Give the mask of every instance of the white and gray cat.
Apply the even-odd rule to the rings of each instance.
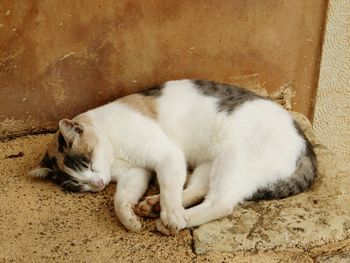
[[[160,202],[161,211],[157,226],[158,230],[167,235],[174,234],[181,229],[196,226],[229,215],[237,204],[248,199],[265,199],[282,198],[302,192],[309,188],[317,174],[316,158],[312,146],[290,114],[279,105],[246,89],[205,80],[180,80],[167,82],[159,86],[137,94],[130,95],[79,115],[72,120],[64,119],[59,122],[59,129],[49,146],[46,154],[38,167],[30,172],[32,176],[48,178],[65,189],[72,191],[100,191],[112,181],[118,182],[117,189],[114,200],[116,214],[126,228],[132,231],[141,230],[141,223],[135,212],[144,216],[152,215],[154,208]],[[139,203],[140,199],[146,192],[153,170],[156,174],[160,189],[160,195],[152,196]],[[188,165],[195,168],[184,189]]]

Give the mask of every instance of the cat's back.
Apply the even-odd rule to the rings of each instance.
[[[163,84],[157,93],[157,119],[161,127],[166,134],[183,149],[187,158],[194,156],[202,156],[204,158],[215,155],[213,145],[218,145],[224,142],[229,142],[234,128],[234,122],[233,113],[248,101],[253,101],[261,97],[247,90],[237,87],[211,81],[199,80],[178,80],[176,81],[169,81]]]
[[[214,98],[208,97],[201,94],[198,88],[193,80],[177,80],[175,81],[168,81],[163,84],[162,93],[158,103],[159,119],[161,122],[166,121],[172,119],[175,121],[179,120],[184,121],[189,118],[191,119],[193,124],[200,120],[214,118],[217,112]]]
[[[176,122],[181,125],[198,126],[202,129],[209,127],[211,128],[224,125],[228,123],[232,117],[233,113],[237,111],[243,104],[257,100],[266,100],[251,91],[238,87],[206,80],[184,80],[166,81],[160,88],[158,92],[159,100],[157,105],[158,111],[158,120],[162,123],[167,123],[175,125]]]
[[[181,80],[168,81],[157,88],[157,95],[160,99],[159,108],[160,111],[175,110],[179,113],[188,113],[188,110],[191,110],[191,114],[197,112],[201,114],[209,114],[209,117],[214,115],[216,116],[222,114],[228,116],[243,104],[247,102],[256,100],[257,99],[265,99],[249,90],[232,85],[224,84],[212,81],[204,80],[191,80],[185,79]],[[154,91],[151,90],[147,93],[154,94]]]

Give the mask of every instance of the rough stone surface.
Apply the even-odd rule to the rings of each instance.
[[[115,216],[112,200],[116,185],[110,185],[104,192],[95,194],[75,194],[65,193],[49,182],[26,177],[26,172],[39,162],[52,135],[41,135],[17,138],[0,144],[0,262],[221,262],[276,262],[347,262],[350,252],[349,223],[344,216],[350,212],[347,206],[349,184],[342,165],[337,165],[325,148],[319,147],[318,152],[321,159],[321,176],[313,190],[300,196],[280,201],[251,203],[237,209],[232,216],[203,226],[195,231],[185,230],[174,237],[164,237],[154,232],[154,220],[144,220],[144,230],[138,234],[127,232],[121,225]],[[195,253],[195,249],[198,253],[209,252],[201,255]],[[307,125],[308,121],[304,119],[303,124]]]
[[[342,253],[337,255],[333,255],[321,256],[317,258],[316,262],[323,263],[349,263],[350,261],[350,253],[348,252],[346,253]]]
[[[293,248],[308,249],[331,242],[335,242],[347,239],[350,235],[350,211],[349,207],[350,199],[350,170],[346,163],[336,159],[330,151],[319,144],[312,132],[311,125],[304,116],[295,113],[294,115],[311,140],[315,145],[319,163],[319,176],[312,188],[307,192],[281,200],[257,202],[248,202],[236,208],[231,216],[201,226],[194,231],[195,250],[198,254],[213,251],[224,251],[228,252],[247,251],[256,251]]]

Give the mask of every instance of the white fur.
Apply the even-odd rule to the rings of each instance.
[[[115,207],[117,215],[128,229],[136,231],[142,227],[133,211],[133,207],[146,191],[150,177],[149,170],[156,171],[160,187],[161,221],[174,232],[186,227],[195,226],[229,214],[235,205],[249,197],[260,187],[289,176],[294,172],[297,159],[305,144],[294,128],[292,117],[278,105],[267,100],[259,99],[243,103],[230,114],[216,111],[216,98],[202,95],[190,80],[167,81],[160,97],[156,99],[158,119],[154,120],[139,113],[123,104],[114,102],[84,113],[93,119],[93,126],[100,139],[94,153],[98,158],[94,165],[98,173],[96,180],[102,179],[107,185],[111,180],[118,181],[117,192],[115,196]],[[197,168],[182,195],[186,175],[186,162]],[[205,196],[205,200],[201,204],[186,210],[184,208],[198,201]]]

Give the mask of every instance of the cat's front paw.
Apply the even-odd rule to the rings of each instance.
[[[154,196],[149,196],[147,197],[142,201],[137,204],[134,209],[135,213],[140,216],[153,218],[155,217],[159,217],[160,211],[160,205],[159,203],[160,199],[159,195],[152,195]]]
[[[172,235],[172,234],[169,228],[166,227],[161,220],[162,219],[157,219],[156,222],[156,227],[157,231],[166,236],[168,236]],[[175,232],[174,234],[176,234]]]
[[[124,226],[124,227],[130,231],[134,232],[138,232],[142,229],[142,225],[140,220],[136,214],[134,212],[131,204],[119,204],[115,205],[115,210],[118,217],[118,218]]]
[[[186,228],[187,224],[187,222],[185,218],[185,209],[181,207],[176,209],[174,208],[162,209],[161,214],[161,221],[162,225],[161,225],[158,220],[157,225],[157,230],[162,233],[166,235],[173,235],[173,236],[182,229]]]

